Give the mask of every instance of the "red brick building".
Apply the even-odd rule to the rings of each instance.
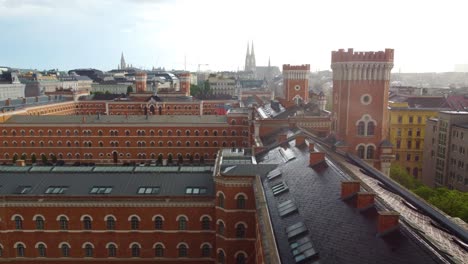
[[[332,51],[333,87],[333,100],[332,129],[338,142],[337,147],[357,155],[361,158],[367,160],[385,172],[390,168],[389,160],[392,154],[391,145],[387,140],[389,136],[389,127],[388,98],[390,73],[393,66],[394,52],[392,48],[377,52],[354,52],[352,48],[347,51],[342,50]]]
[[[74,115],[70,116],[60,115],[15,115],[8,118],[2,125],[1,131],[2,139],[0,143],[2,147],[0,162],[5,163],[10,163],[15,159],[26,159],[27,163],[32,163],[33,159],[38,161],[45,160],[62,160],[67,163],[82,162],[99,164],[141,162],[147,163],[165,160],[169,162],[182,162],[187,163],[213,161],[219,148],[224,147],[247,148],[251,146],[252,140],[251,134],[253,129],[251,109],[231,109],[226,115],[217,116],[213,115],[185,116],[161,115]]]
[[[307,104],[309,101],[309,78],[310,66],[309,64],[301,65],[291,65],[287,64],[283,66],[283,92],[284,98],[281,98],[281,103],[287,108],[296,105]]]
[[[60,263],[64,261],[80,262],[95,261],[110,262],[118,260],[133,263],[145,261],[156,261],[160,263],[245,263],[262,263],[264,256],[262,231],[258,225],[271,225],[268,219],[258,219],[256,203],[258,194],[254,193],[256,178],[253,174],[224,175],[222,171],[222,156],[232,161],[228,155],[222,155],[214,167],[0,167],[1,192],[5,195],[0,214],[0,254],[4,260],[22,263]],[[243,150],[238,150],[243,161]],[[231,153],[230,149],[224,153]]]

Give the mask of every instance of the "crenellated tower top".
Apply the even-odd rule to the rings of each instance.
[[[286,71],[290,71],[292,70],[297,71],[299,70],[310,71],[310,64],[296,65],[284,64],[283,67],[283,72]]]
[[[340,49],[337,51],[332,51],[332,63],[345,62],[367,62],[365,61],[374,62],[393,62],[394,58],[394,49],[385,49],[385,51],[371,52],[354,52],[352,48],[349,48],[346,52],[344,49]]]

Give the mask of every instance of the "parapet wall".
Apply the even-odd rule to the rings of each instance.
[[[310,71],[310,64],[296,65],[284,64],[283,67],[283,73],[284,71],[295,70],[301,70]]]
[[[347,62],[364,61],[387,62],[393,62],[394,58],[394,49],[385,49],[385,51],[369,52],[354,52],[352,48],[349,48],[346,52],[344,49],[340,49],[337,51],[332,51],[332,63],[341,62]]]

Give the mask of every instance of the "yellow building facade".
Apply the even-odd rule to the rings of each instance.
[[[405,168],[409,174],[420,180],[422,177],[422,160],[424,148],[424,133],[427,119],[431,117],[437,117],[439,111],[444,109],[432,108],[410,108],[407,102],[401,102],[395,103],[389,102],[390,112],[390,140],[393,145],[395,156],[393,164],[397,164]]]

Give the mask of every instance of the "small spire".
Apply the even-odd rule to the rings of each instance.
[[[254,44],[252,40],[252,42],[251,55],[254,56]]]

